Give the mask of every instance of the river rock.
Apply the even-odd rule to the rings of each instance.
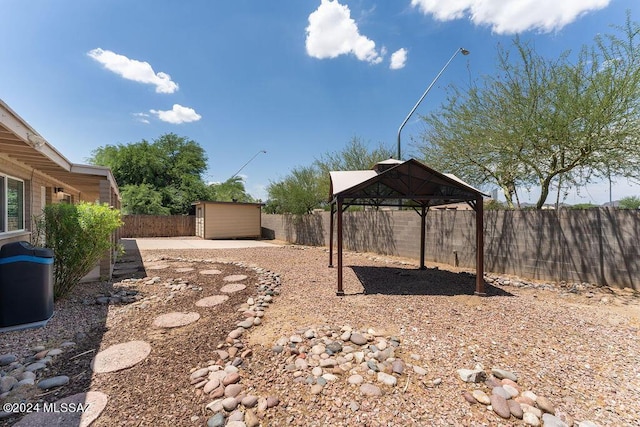
[[[508,403],[511,414],[516,418],[521,419],[523,418],[523,411],[521,405],[517,402],[513,400],[508,400],[507,403]]]
[[[539,427],[540,425],[540,421],[538,417],[534,414],[530,412],[524,412],[523,415],[523,420],[526,425],[535,427]]]
[[[246,408],[252,408],[256,406],[259,400],[257,396],[253,395],[248,395],[244,397],[243,397],[241,401],[241,404]]]
[[[224,414],[220,413],[218,413],[208,419],[207,423],[207,427],[221,427],[225,425],[225,418]]]
[[[511,398],[511,395],[502,387],[494,387],[492,390],[492,394],[494,395],[498,395],[502,397],[506,400]]]
[[[5,376],[0,378],[0,393],[5,393],[11,390],[19,381],[15,377],[11,376]]]
[[[536,400],[536,403],[537,407],[545,413],[548,413],[552,415],[555,415],[555,408],[553,404],[548,399],[543,396],[538,396]]]
[[[489,397],[484,391],[480,390],[474,390],[472,393],[473,398],[478,402],[483,404],[488,406],[491,402]]]
[[[372,397],[376,396],[380,396],[382,393],[379,387],[369,383],[366,383],[361,385],[360,390],[363,395]]]
[[[229,398],[225,398],[222,402],[222,405],[225,410],[229,412],[233,411],[237,406],[238,404],[237,400],[233,397],[227,397]]]
[[[357,333],[352,333],[350,337],[350,341],[354,344],[359,345],[363,345],[367,344],[368,340],[361,334]]]
[[[204,385],[203,392],[207,394],[219,387],[220,383],[220,379],[215,378],[211,380],[210,380]]]
[[[546,427],[569,427],[568,425],[559,418],[549,413],[544,413],[542,417],[543,425]]]
[[[511,412],[507,400],[503,396],[496,394],[492,394],[490,397],[490,401],[493,411],[501,417],[507,419],[511,418]]]
[[[382,372],[378,372],[377,377],[378,381],[390,386],[395,386],[397,383],[397,379],[395,376]]]
[[[62,375],[63,376],[58,376],[42,380],[38,382],[37,386],[41,389],[48,389],[65,385],[69,383],[69,377]]]
[[[0,366],[5,366],[17,361],[17,356],[13,354],[2,354],[4,355],[0,355]]]
[[[260,425],[260,421],[253,410],[249,409],[248,408],[245,412],[244,417],[244,421],[246,426],[249,427],[257,427]]]
[[[243,388],[241,384],[233,384],[226,386],[224,389],[224,396],[227,397],[236,397],[241,393]]]
[[[364,379],[361,375],[355,374],[353,375],[351,375],[348,379],[348,383],[356,385],[361,384],[363,383]]]
[[[469,403],[471,404],[475,404],[479,402],[473,397],[473,396],[470,392],[466,391],[463,394],[464,399]]]
[[[492,368],[491,373],[496,377],[500,379],[502,379],[506,378],[516,382],[518,381],[518,377],[514,373],[498,368]]]
[[[480,370],[458,369],[457,372],[461,380],[468,383],[478,383],[483,381],[486,379],[486,375],[484,371]]]

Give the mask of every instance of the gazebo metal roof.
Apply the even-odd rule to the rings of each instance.
[[[337,213],[338,240],[337,244],[338,258],[338,295],[344,295],[342,284],[342,249],[343,245],[342,214],[346,208],[353,205],[368,206],[401,206],[404,199],[410,202],[404,206],[412,208],[421,215],[421,241],[420,268],[424,269],[426,215],[430,207],[462,202],[466,202],[476,211],[476,243],[477,247],[476,280],[476,294],[484,295],[483,212],[483,199],[486,195],[454,175],[441,173],[413,159],[405,161],[390,159],[376,164],[372,170],[346,171],[330,171],[331,185],[330,256],[329,265],[333,267],[333,242],[334,214]]]

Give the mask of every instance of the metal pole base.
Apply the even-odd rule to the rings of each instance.
[[[474,295],[482,297],[486,297],[488,295],[484,292],[474,292]]]
[[[337,291],[336,294],[336,296],[345,296],[345,295],[344,291]]]
[[[329,267],[327,268],[331,268],[335,267],[331,264],[327,266]]]

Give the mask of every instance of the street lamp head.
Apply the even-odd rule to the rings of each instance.
[[[467,50],[463,48],[460,48],[460,52],[464,55],[468,55],[470,52]]]

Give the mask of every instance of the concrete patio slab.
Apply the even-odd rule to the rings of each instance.
[[[123,238],[121,241],[125,249],[153,250],[174,249],[234,249],[258,247],[274,247],[278,245],[262,241],[252,240],[212,240],[188,238],[183,239],[173,238]]]

